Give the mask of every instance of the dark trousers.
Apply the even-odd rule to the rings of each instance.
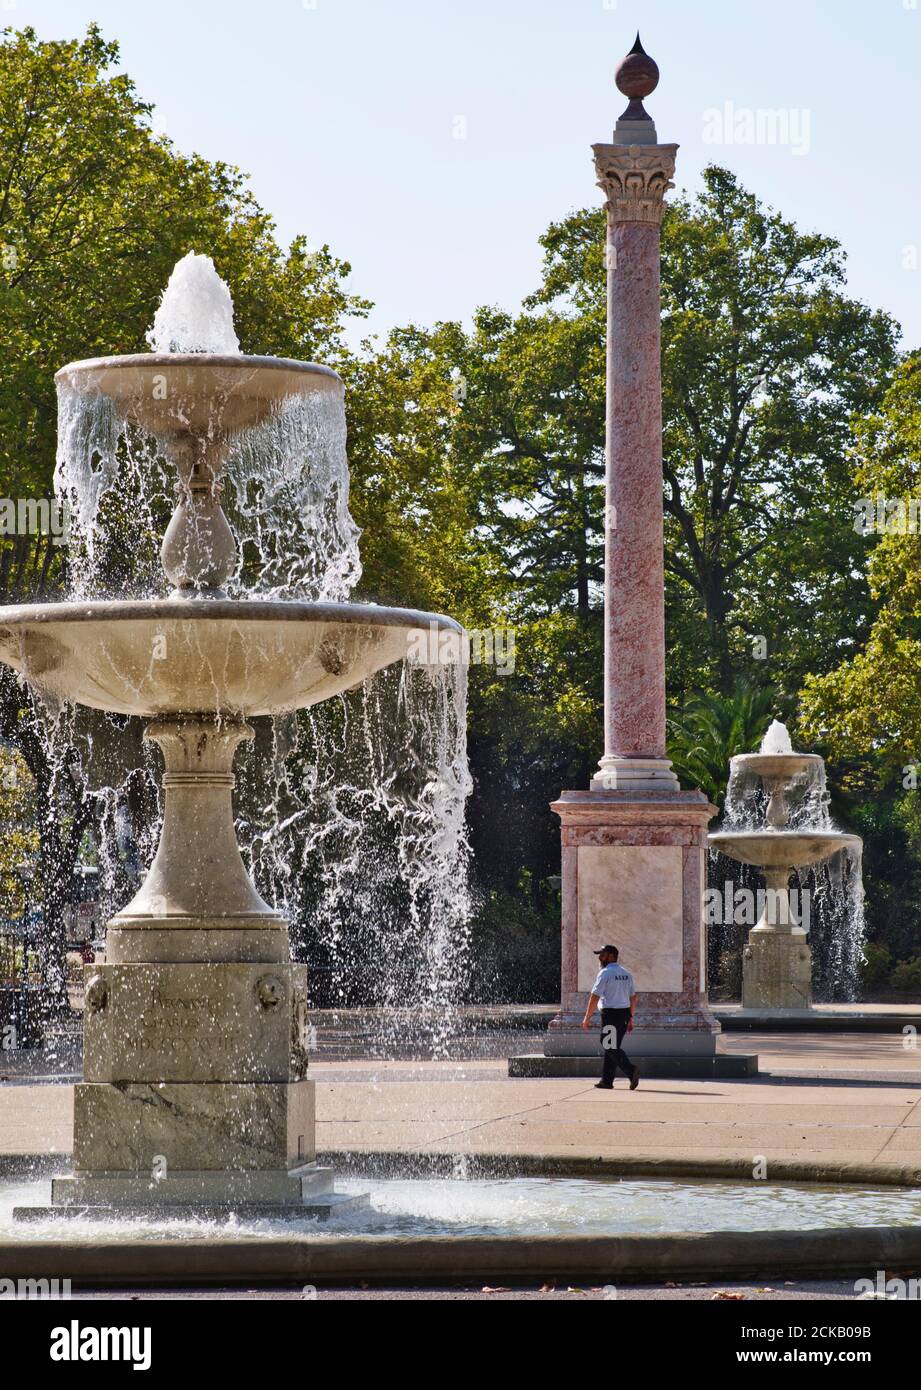
[[[602,1081],[609,1085],[613,1083],[618,1065],[626,1076],[632,1077],[634,1067],[622,1049],[621,1045],[630,1017],[629,1007],[619,1009],[601,1009],[602,1018],[601,1041],[603,1057]]]

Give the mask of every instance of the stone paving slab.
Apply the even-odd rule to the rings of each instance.
[[[906,1039],[900,1034],[846,1033],[822,1034],[784,1034],[751,1032],[743,1034],[723,1034],[721,1040],[723,1050],[730,1052],[758,1052],[762,1072],[773,1072],[791,1066],[820,1070],[825,1069],[874,1067],[921,1072],[921,1046],[905,1047]]]
[[[575,1135],[570,1126],[549,1122],[538,1125],[511,1119],[460,1132],[451,1138],[485,1152],[521,1151],[523,1146],[529,1151],[555,1153],[561,1144],[574,1142],[590,1154],[668,1151],[688,1155],[718,1150],[728,1152],[752,1162],[769,1148],[777,1152],[792,1152],[802,1148],[826,1155],[872,1160],[892,1136],[890,1130],[812,1130],[801,1124],[747,1126],[666,1124],[625,1126],[612,1123],[582,1123]],[[903,1161],[910,1156],[921,1162],[921,1137],[900,1145]]]
[[[317,1083],[318,1115],[322,1114],[323,1099],[336,1106],[342,1118],[376,1116],[389,1122],[417,1118],[423,1113],[430,1120],[452,1118],[472,1124],[508,1115],[510,1102],[518,1109],[538,1109],[558,1100],[584,1092],[587,1087],[593,1089],[593,1083],[574,1079],[550,1080],[551,1091],[546,1080],[511,1081],[501,1076],[494,1081],[469,1083],[459,1080],[441,1084],[434,1068],[424,1101],[420,1096],[418,1083],[401,1083],[398,1072],[393,1072],[386,1082],[349,1086],[342,1097],[338,1096],[339,1085],[323,1085],[321,1066],[311,1068],[312,1079]]]
[[[1,1085],[0,1090],[0,1153],[70,1153],[73,1133],[73,1087],[68,1085]]]
[[[403,1121],[389,1123],[372,1120],[361,1122],[342,1121],[335,1119],[318,1119],[316,1131],[316,1146],[318,1151],[333,1150],[345,1150],[367,1152],[378,1152],[434,1150],[437,1144],[448,1139],[457,1132],[457,1123],[432,1124],[418,1119],[411,1123]]]

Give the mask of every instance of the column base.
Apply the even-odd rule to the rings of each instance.
[[[601,759],[598,772],[592,777],[590,785],[592,791],[658,791],[675,792],[680,791],[680,785],[669,760],[648,758],[638,759],[606,756]]]
[[[713,1057],[719,1053],[720,1025],[714,1020],[713,1027],[688,1028],[674,1027],[668,1028],[638,1027],[624,1036],[623,1049],[631,1058],[675,1056]],[[544,1046],[544,1055],[548,1057],[592,1057],[600,1066],[601,1050],[599,1029],[595,1027],[585,1032],[581,1027],[581,1015],[574,1017],[561,1014],[552,1021],[548,1029]]]
[[[742,1079],[758,1075],[758,1054],[716,1053],[711,1056],[680,1055],[636,1056],[636,1063],[641,1079]],[[540,1054],[524,1054],[509,1058],[508,1073],[510,1078],[532,1078],[563,1077],[599,1079],[601,1072],[600,1049],[594,1057],[573,1055],[565,1056],[547,1056]],[[628,1082],[618,1074],[614,1088],[626,1087]],[[627,1054],[634,1058],[631,1047]]]

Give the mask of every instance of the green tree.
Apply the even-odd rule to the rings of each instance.
[[[351,485],[350,508],[361,529],[362,594],[366,599],[450,612],[472,627],[489,618],[500,593],[504,573],[479,542],[468,490],[457,465],[454,436],[462,395],[456,363],[463,358],[464,334],[456,324],[441,324],[428,331],[410,327],[393,331],[382,345],[366,342],[362,355],[344,363]]]
[[[668,720],[668,754],[683,785],[701,789],[715,805],[722,806],[728,780],[730,759],[737,754],[756,751],[774,713],[775,691],[757,688],[741,677],[729,696],[705,693],[690,697]]]
[[[668,568],[702,611],[718,689],[728,695],[736,668],[751,669],[751,643],[763,635],[767,643],[767,675],[787,696],[795,692],[805,672],[827,667],[836,645],[866,620],[867,592],[858,576],[861,547],[851,525],[854,485],[846,459],[853,417],[877,404],[895,360],[897,326],[887,314],[872,311],[843,293],[845,253],[831,237],[802,233],[784,216],[763,207],[728,170],[710,167],[697,200],[678,199],[663,224],[663,346],[665,493]]]
[[[921,757],[921,539],[921,358],[913,356],[901,366],[878,411],[861,424],[851,459],[859,492],[866,502],[852,511],[852,522],[868,555],[869,583],[878,608],[865,642],[841,649],[846,658],[832,670],[807,676],[802,697],[803,728],[839,758],[857,758],[866,769],[868,761],[882,779],[912,786],[912,767]]]

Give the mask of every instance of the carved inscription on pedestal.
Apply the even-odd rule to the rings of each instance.
[[[292,1000],[289,969],[273,967],[271,1006],[265,1006],[267,970],[264,964],[164,964],[106,965],[98,969],[106,984],[106,1008],[85,1014],[86,1079],[104,1081],[288,1081]]]

